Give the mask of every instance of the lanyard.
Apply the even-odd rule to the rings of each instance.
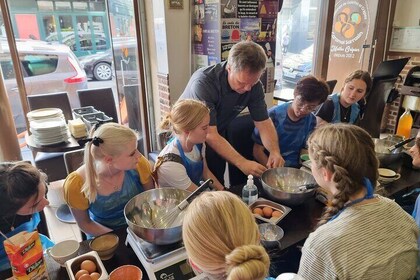
[[[330,222],[337,218],[345,209],[364,200],[374,198],[373,192],[373,188],[371,182],[365,177],[364,176],[363,181],[364,185],[367,191],[365,196],[352,201],[344,206],[341,210],[329,219],[328,222]]]

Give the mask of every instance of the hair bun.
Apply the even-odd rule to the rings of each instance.
[[[267,276],[269,268],[270,262],[269,257],[267,253],[263,247],[259,245],[246,245],[235,248],[230,254],[225,256],[228,279],[261,279]],[[246,264],[246,266],[242,265]]]

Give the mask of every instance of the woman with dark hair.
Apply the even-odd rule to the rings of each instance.
[[[46,198],[47,187],[46,182],[47,176],[29,163],[25,162],[18,162],[16,163],[0,163],[0,192],[2,195],[0,206],[0,231],[8,237],[10,237],[22,231],[30,232],[35,230],[40,222],[40,217],[39,212],[50,203]],[[0,255],[0,271],[11,268],[3,246],[1,246]],[[46,236],[40,234],[41,241],[45,249],[54,245]],[[1,245],[5,239],[3,236],[0,236]]]

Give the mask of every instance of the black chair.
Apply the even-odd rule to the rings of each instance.
[[[118,123],[118,115],[115,101],[112,88],[95,88],[97,89],[92,89],[78,90],[77,93],[80,103],[82,107],[88,106],[92,106],[96,109],[105,113],[108,117],[112,117],[114,122]]]
[[[250,114],[245,114],[237,117],[230,123],[226,131],[226,138],[227,140],[237,152],[247,159],[254,160],[253,155],[253,147],[254,143],[251,137],[253,131],[255,126]],[[231,186],[246,183],[248,174],[245,174],[236,167],[234,165],[228,164],[229,179],[229,183]]]
[[[72,113],[70,104],[67,92],[62,92],[58,93],[44,94],[35,95],[31,95],[27,96],[28,104],[30,110],[34,110],[44,108],[58,108],[62,110],[66,121],[72,119]],[[67,174],[64,165],[63,153],[54,153],[38,152],[35,156],[34,161],[36,166],[41,169],[48,175],[49,181],[54,181],[59,180],[65,178]]]
[[[359,125],[363,128],[374,138],[379,138],[380,134],[380,129],[382,117],[382,114],[385,108],[385,105],[388,99],[388,97],[394,87],[395,82],[397,81],[398,77],[394,77],[392,78],[378,79],[374,78],[372,88],[366,99],[366,104],[364,110],[364,114],[360,121]]]
[[[332,94],[337,83],[337,80],[330,80],[325,82],[328,84],[329,88],[329,94]]]

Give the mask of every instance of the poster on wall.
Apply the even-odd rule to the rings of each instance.
[[[260,33],[261,18],[242,18],[240,21],[241,40],[248,40],[257,41]]]
[[[227,60],[230,49],[232,48],[235,43],[230,43],[228,44],[222,44],[221,47],[221,60],[223,61]]]
[[[221,37],[222,43],[235,42],[236,42],[240,41],[241,37],[240,32],[240,19],[234,18],[230,19],[222,19],[222,26]]]
[[[204,12],[204,4],[199,4],[201,5],[194,5],[194,22],[197,24],[203,24],[204,22],[205,13]]]
[[[368,66],[370,53],[370,46],[373,35],[374,21],[376,14],[377,0],[346,0],[340,0],[336,2],[334,13],[330,52],[330,59],[328,69],[328,79],[338,79],[338,84],[342,84],[346,76],[352,71],[359,69],[368,70]]]
[[[259,1],[257,0],[237,0],[238,2],[238,8],[237,17],[240,18],[254,18],[258,17],[258,13]]]
[[[222,18],[233,18],[237,17],[237,0],[221,0],[220,5],[221,12]]]
[[[278,1],[268,1],[264,0],[259,2],[259,17],[266,18],[277,18],[278,10]]]

